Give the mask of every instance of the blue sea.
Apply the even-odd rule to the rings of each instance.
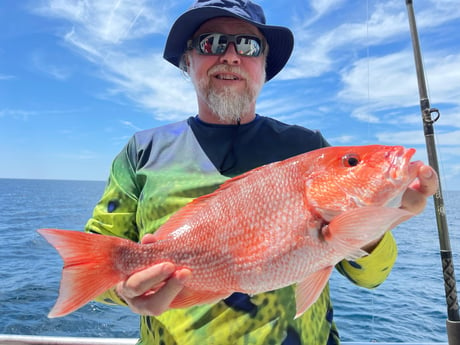
[[[104,188],[103,182],[0,179],[0,334],[94,337],[138,337],[138,317],[129,312],[128,308],[108,306],[92,302],[66,317],[48,320],[47,315],[57,296],[62,262],[56,252],[35,230],[42,228],[58,228],[78,230],[83,228]],[[394,232],[399,246],[399,258],[388,280],[375,290],[367,290],[354,286],[347,280],[335,272],[331,279],[331,292],[335,309],[335,317],[343,341],[390,342],[447,342],[445,330],[446,309],[437,231],[432,200],[424,213],[399,226]],[[455,263],[459,264],[456,276],[460,276],[460,192],[444,192],[449,228]]]

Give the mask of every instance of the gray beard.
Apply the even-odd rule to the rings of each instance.
[[[218,93],[213,89],[208,90],[207,97],[207,103],[212,112],[223,122],[228,123],[234,123],[239,121],[243,115],[248,113],[250,111],[253,100],[253,95],[250,95],[248,91],[242,94],[237,92],[233,92],[231,88],[225,88],[224,90]]]
[[[223,123],[237,123],[243,117],[253,111],[255,101],[262,88],[265,81],[265,70],[260,80],[252,84],[251,88],[248,84],[242,92],[235,91],[232,87],[225,87],[218,92],[212,87],[210,79],[205,77],[194,81],[194,86],[198,94],[201,94],[212,113]],[[235,67],[223,65],[217,65],[208,72],[208,76],[218,72],[233,72],[241,74],[245,78],[247,83],[251,82],[245,73],[239,67]]]

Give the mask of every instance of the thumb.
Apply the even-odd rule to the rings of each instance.
[[[141,240],[141,244],[146,244],[153,243],[157,241],[156,236],[152,234],[146,234]]]

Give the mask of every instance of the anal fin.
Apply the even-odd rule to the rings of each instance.
[[[233,292],[224,292],[202,291],[198,291],[185,287],[177,296],[170,305],[171,308],[187,308],[192,306],[213,303],[217,302],[229,296]]]

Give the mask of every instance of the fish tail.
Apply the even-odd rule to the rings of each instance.
[[[37,231],[58,251],[64,262],[58,298],[54,306],[48,315],[51,318],[64,316],[76,310],[127,277],[128,276],[119,270],[114,263],[116,258],[116,254],[115,250],[121,246],[126,246],[126,240],[111,236],[104,236],[76,231],[72,231],[53,229],[41,229]]]

